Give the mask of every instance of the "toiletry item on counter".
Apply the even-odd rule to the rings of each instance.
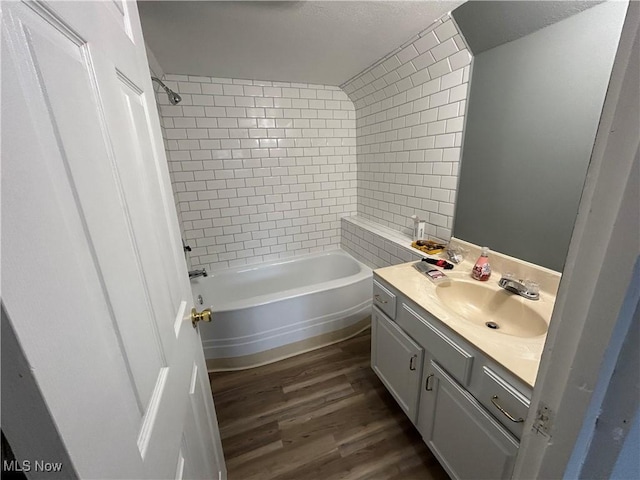
[[[437,284],[450,282],[449,281],[451,280],[441,271],[436,269],[433,269],[426,272],[425,273],[426,276],[433,282]]]
[[[417,240],[423,240],[426,235],[426,223],[425,221],[422,221],[418,222],[418,231]]]
[[[418,241],[424,238],[426,234],[426,221],[420,220],[415,214],[410,217],[414,220],[413,239],[414,241]]]
[[[430,254],[435,254],[439,253],[443,251],[445,247],[445,245],[439,243],[431,240],[417,240],[412,243],[411,246],[425,253]]]
[[[482,247],[481,255],[476,262],[472,270],[471,275],[475,280],[484,281],[488,280],[491,274],[491,269],[488,258],[489,248],[487,247]]]
[[[459,245],[454,245],[456,244],[449,243],[446,248],[446,252],[449,260],[455,264],[461,263],[468,252],[464,248]]]
[[[443,259],[436,259],[424,257],[421,261],[446,269],[453,269],[454,265],[451,263]]]
[[[417,262],[414,264],[414,268],[426,276],[433,282],[437,284],[450,282],[450,279],[443,272],[437,269],[429,267],[428,264],[421,262]]]

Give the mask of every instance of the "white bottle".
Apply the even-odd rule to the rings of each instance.
[[[415,214],[410,217],[414,222],[413,233],[413,241],[421,240],[425,238],[426,232],[426,221],[421,220]]]
[[[413,242],[421,238],[418,236],[419,232],[419,227],[420,219],[416,216],[418,215],[412,215],[410,218],[412,219],[414,223],[413,228]]]

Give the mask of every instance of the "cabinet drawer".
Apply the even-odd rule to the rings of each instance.
[[[512,386],[494,371],[485,366],[483,370],[478,397],[479,401],[510,431],[518,438],[521,438],[524,422],[528,413],[530,402],[528,398]]]
[[[463,387],[468,385],[473,362],[473,355],[466,350],[447,335],[423,318],[406,304],[402,303],[397,320],[398,325],[405,330],[408,334],[428,351],[446,371],[456,379]]]
[[[395,320],[396,312],[396,295],[375,280],[373,282],[373,304],[382,310],[390,319]]]

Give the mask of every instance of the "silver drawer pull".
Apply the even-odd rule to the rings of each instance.
[[[374,299],[380,303],[385,304],[389,303],[388,302],[388,301],[381,299],[380,295],[376,294],[374,295]]]
[[[515,423],[521,423],[525,421],[521,417],[517,419],[514,417],[502,407],[497,403],[498,397],[499,396],[495,395],[490,399],[495,407],[501,412],[510,420]]]
[[[425,384],[425,390],[428,391],[432,391],[433,389],[430,385],[430,381],[434,376],[434,374],[429,374],[426,379]]]
[[[410,359],[410,364],[409,366],[410,370],[415,371],[416,369],[415,365],[415,361],[417,358],[417,354],[414,354]]]

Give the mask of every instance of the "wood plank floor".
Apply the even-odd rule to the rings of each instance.
[[[343,342],[265,366],[237,372],[211,373],[210,377],[219,423],[229,480],[274,479],[308,480],[359,479],[423,479],[444,480],[449,478],[423,442],[419,434],[370,368],[370,330]]]

